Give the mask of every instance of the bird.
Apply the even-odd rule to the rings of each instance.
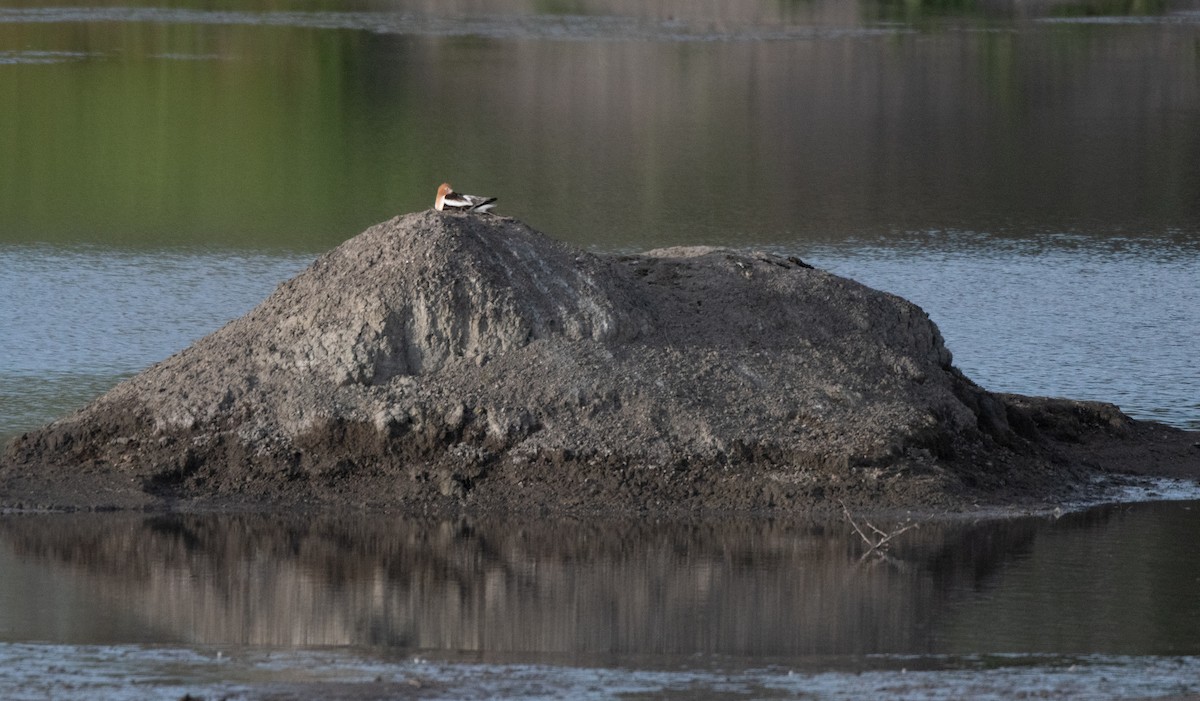
[[[462,194],[454,192],[449,183],[444,183],[439,186],[435,202],[435,209],[439,211],[450,210],[488,213],[495,205],[497,198]]]

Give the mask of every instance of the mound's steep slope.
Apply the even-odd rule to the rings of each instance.
[[[1112,407],[1001,398],[978,389],[956,370],[933,322],[909,302],[779,256],[702,248],[670,249],[622,257],[595,256],[558,243],[511,219],[429,211],[381,223],[320,258],[248,314],[112,390],[86,408],[10,444],[0,476],[0,499],[8,503],[123,506],[171,503],[309,502],[441,509],[460,506],[569,509],[812,508],[839,498],[863,505],[942,504],[1013,480],[1038,489],[1059,480],[1064,469],[1049,470],[1051,428],[1074,440],[1089,426],[1120,433],[1130,422]]]

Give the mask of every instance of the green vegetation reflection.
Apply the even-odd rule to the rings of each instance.
[[[203,245],[321,250],[395,214],[429,208],[437,182],[500,197],[500,210],[566,241],[612,249],[689,244],[764,245],[887,235],[896,230],[1194,232],[1198,212],[1197,115],[1200,42],[1177,26],[1017,28],[1013,31],[917,33],[889,27],[782,41],[556,41],[543,38],[445,37],[369,30],[203,22],[191,16],[139,21],[6,21],[0,15],[0,243],[98,243],[121,246]],[[1004,4],[952,0],[934,3],[865,1],[857,5],[820,2],[697,4],[671,1],[640,12],[688,11],[681,21],[748,26],[806,23],[823,27],[861,26],[864,15],[894,11],[971,18]],[[632,3],[505,1],[497,6],[516,12],[634,12]],[[186,1],[176,4],[209,8],[325,10],[331,3],[294,0]],[[398,10],[392,3],[357,0],[341,9]],[[446,0],[448,16],[473,9],[462,0]],[[1015,27],[1005,18],[980,26]]]
[[[347,85],[358,74],[355,64],[369,59],[370,34],[279,28],[97,23],[86,25],[0,25],[0,50],[19,58],[24,46],[57,60],[36,64],[0,66],[0,103],[21,108],[0,110],[0,163],[0,241],[21,241],[33,236],[42,241],[79,241],[236,244],[252,234],[259,244],[307,247],[332,234],[354,230],[416,203],[396,201],[395,193],[411,188],[405,179],[412,167],[385,167],[377,161],[378,150],[360,142],[384,136],[347,117],[364,113],[350,108],[362,95],[362,87]],[[406,120],[413,110],[391,109],[385,139],[396,145],[414,132]],[[396,89],[392,102],[402,102],[405,91]]]

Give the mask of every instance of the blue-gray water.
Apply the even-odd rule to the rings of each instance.
[[[500,210],[581,247],[608,252],[693,244],[777,249],[917,302],[937,321],[960,369],[989,390],[1112,401],[1134,416],[1200,429],[1200,2],[992,2],[585,0],[579,2],[328,0],[89,0],[66,7],[47,0],[13,0],[0,9],[0,439],[53,419],[245,312],[317,255],[379,220],[430,206],[438,182],[500,198]],[[479,698],[796,697],[830,698],[1146,698],[1200,693],[1200,573],[1189,550],[1200,505],[1180,501],[1002,523],[929,526],[906,534],[889,560],[865,559],[845,523],[667,525],[427,523],[374,518],[0,516],[0,697],[16,699],[267,698],[323,698],[320,684],[362,682],[357,695]]]
[[[309,259],[273,253],[167,249],[136,251],[90,246],[0,245],[0,293],[7,302],[0,311],[0,435],[5,438],[53,419],[103,393],[115,383],[168,356],[253,307],[273,290],[275,285],[302,269]]]

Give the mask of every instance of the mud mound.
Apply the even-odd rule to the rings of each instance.
[[[555,242],[512,219],[429,211],[381,223],[323,256],[245,316],[131,379],[74,414],[12,441],[0,469],[0,502],[30,506],[135,506],[305,503],[444,510],[461,508],[578,510],[813,509],[843,501],[864,507],[952,505],[983,496],[1054,496],[1095,468],[1070,457],[1068,448],[1097,435],[1116,440],[1133,434],[1134,424],[1113,407],[995,396],[975,386],[953,367],[938,330],[923,311],[907,301],[776,255],[707,248],[666,249],[635,256],[597,256]]]

